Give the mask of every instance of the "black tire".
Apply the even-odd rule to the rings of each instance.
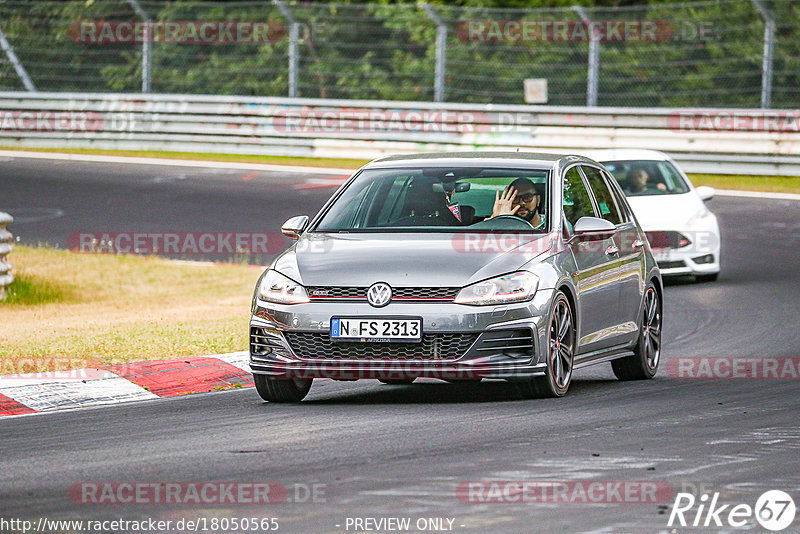
[[[651,282],[647,287],[645,292],[641,326],[639,330],[639,337],[633,355],[615,360],[611,362],[613,372],[619,380],[641,380],[654,378],[660,362],[661,344],[661,337],[663,325],[662,311],[663,307],[660,296]]]
[[[284,403],[293,403],[300,402],[308,393],[312,385],[313,379],[280,379],[258,374],[254,374],[254,379],[256,390],[262,399],[269,402]]]
[[[528,380],[514,383],[524,398],[537,398],[560,397],[565,395],[571,382],[576,342],[576,334],[574,313],[568,300],[562,291],[557,291],[553,299],[549,315],[549,323],[547,341],[547,367],[545,376],[532,378]]]
[[[719,275],[719,273],[715,273],[711,274],[695,275],[695,281],[698,282],[702,283],[709,282],[713,282],[717,280]]]
[[[414,382],[415,378],[409,379],[382,379],[378,379],[381,383],[389,385],[409,385]]]

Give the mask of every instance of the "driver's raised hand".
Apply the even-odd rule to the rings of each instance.
[[[511,186],[507,186],[501,195],[499,190],[496,191],[496,197],[493,208],[491,218],[502,215],[514,215],[520,207],[519,205],[514,206],[513,204],[517,194],[517,190]]]

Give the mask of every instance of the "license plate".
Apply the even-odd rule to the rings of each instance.
[[[331,319],[331,340],[336,341],[383,342],[420,342],[422,331],[422,319],[405,317],[343,317]]]

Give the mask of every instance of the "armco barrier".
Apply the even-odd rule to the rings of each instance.
[[[11,147],[41,147],[179,151],[370,159],[386,154],[449,150],[516,150],[577,153],[584,149],[617,148],[648,148],[669,152],[691,172],[750,174],[800,175],[800,111],[528,106],[272,98],[188,95],[33,93],[0,93],[0,145]]]
[[[13,217],[6,213],[0,211],[0,300],[4,300],[6,296],[5,287],[13,282],[14,278],[11,272],[11,265],[8,260],[8,255],[12,249],[12,234],[5,228],[13,222]]]

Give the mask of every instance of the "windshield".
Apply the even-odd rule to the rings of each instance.
[[[609,170],[619,183],[626,196],[638,196],[668,194],[680,194],[688,192],[689,188],[681,175],[671,162],[654,160],[641,160],[639,161],[617,161],[603,162],[604,166]]]
[[[546,219],[549,170],[481,168],[474,167],[460,168],[431,167],[400,169],[369,169],[360,173],[325,213],[313,230],[325,232],[436,232],[487,231],[547,231]],[[496,199],[509,186],[513,186],[518,195],[508,205],[515,213],[492,217]]]

